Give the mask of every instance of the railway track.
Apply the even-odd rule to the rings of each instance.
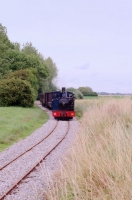
[[[12,191],[22,180],[34,170],[36,166],[37,166],[63,141],[67,134],[69,130],[69,125],[70,127],[68,120],[67,122],[57,121],[53,129],[42,139],[34,145],[27,149],[18,156],[18,155],[13,157],[15,158],[13,159],[9,162],[3,165],[0,169],[0,199],[4,199],[4,197]],[[64,123],[64,128],[62,129],[62,123]],[[60,133],[60,126],[62,130],[61,131]]]
[[[57,126],[58,124],[58,120],[55,125],[51,131],[39,141],[38,141],[33,145],[32,145],[25,150],[24,150],[17,155],[13,155],[15,156],[10,160],[6,160],[8,161],[5,163],[0,163],[3,165],[0,166],[0,170],[2,170],[7,166],[20,157],[24,154],[32,149],[43,141],[48,137],[50,136]]]

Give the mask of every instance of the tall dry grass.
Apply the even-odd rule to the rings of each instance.
[[[106,100],[102,99],[96,101],[92,104],[89,105],[87,110],[80,121],[80,128],[77,135],[77,139],[73,148],[68,157],[67,157],[62,165],[61,172],[60,176],[58,176],[54,185],[54,188],[49,192],[48,196],[50,200],[78,200],[82,199],[87,200],[132,200],[132,101],[130,98],[116,99],[111,98]]]

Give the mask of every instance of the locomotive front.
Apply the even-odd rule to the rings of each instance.
[[[66,91],[66,89],[64,88],[62,88],[62,92],[59,92],[54,95],[52,102],[52,113],[53,117],[58,118],[62,118],[71,119],[75,116],[74,105],[74,94],[71,92]]]

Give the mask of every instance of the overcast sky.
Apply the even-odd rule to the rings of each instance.
[[[9,39],[14,42],[19,42],[21,45],[27,42],[31,42],[46,58],[50,56],[56,64],[58,69],[58,86],[61,87],[65,86],[78,88],[80,86],[88,86],[97,92],[113,92],[132,93],[132,0],[55,0],[0,0],[0,23],[7,27],[8,35]]]

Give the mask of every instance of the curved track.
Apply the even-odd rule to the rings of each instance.
[[[58,133],[59,128],[59,124],[63,122],[59,121],[57,121],[55,126],[51,132],[45,137],[40,141],[30,148],[29,148],[24,152],[20,155],[16,157],[10,162],[9,162],[1,168],[0,173],[0,199],[2,199],[8,194],[29,174],[34,170],[36,166],[40,164],[40,162],[44,160],[63,140],[66,136],[69,130],[69,122],[66,122],[64,130],[62,130],[62,134]],[[49,145],[51,140],[56,140],[54,141],[52,146]],[[31,163],[27,161],[31,158],[33,162]],[[10,178],[9,180],[9,177],[12,177],[12,179]],[[26,166],[25,164],[26,162]]]

